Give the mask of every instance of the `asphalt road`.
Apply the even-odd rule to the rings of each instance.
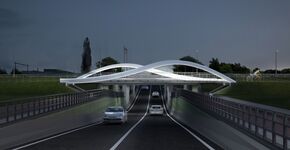
[[[32,150],[60,149],[63,150],[71,149],[82,150],[97,150],[95,149],[105,150],[113,148],[125,150],[145,150],[152,149],[150,150],[159,149],[169,150],[194,149],[208,149],[207,144],[203,144],[195,137],[173,120],[165,114],[161,116],[151,116],[147,114],[148,104],[163,104],[161,97],[159,98],[151,98],[150,93],[153,91],[161,91],[160,86],[152,86],[151,90],[141,90],[141,91],[136,102],[132,108],[128,113],[128,121],[123,124],[101,124],[93,126],[68,134],[42,142],[25,148],[23,149]]]

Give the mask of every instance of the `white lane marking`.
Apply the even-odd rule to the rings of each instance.
[[[88,128],[92,126],[98,125],[104,122],[102,121],[100,121],[100,122],[92,124],[79,128],[75,129],[59,134],[43,139],[27,144],[13,149],[14,150],[19,150],[33,145],[43,142],[59,137],[65,135],[69,134],[73,132],[78,131],[83,129]],[[134,106],[137,99],[136,99],[134,103],[133,103],[131,107],[133,107]],[[141,90],[139,90],[139,92],[136,98],[138,98],[139,95]]]
[[[210,150],[216,150],[213,148],[208,144],[192,132],[188,129],[173,118],[171,117],[167,111],[166,107],[165,106],[163,94],[161,94],[162,101],[163,105],[163,107],[165,110],[167,116],[173,121],[180,126],[189,133],[200,142]],[[162,90],[160,85],[160,91]]]
[[[138,98],[141,91],[141,88],[140,88],[134,100],[132,105],[131,105],[127,111],[128,112],[132,109],[136,102]]]
[[[151,94],[151,86],[150,88],[148,100],[146,111],[145,113],[139,121],[135,124],[121,137],[110,149],[111,150],[115,150],[123,141],[132,131],[146,116],[148,111],[150,102]]]
[[[19,150],[33,145],[43,142],[48,141],[48,140],[56,138],[64,135],[69,134],[73,132],[77,131],[93,126],[101,124],[103,121],[100,121],[100,122],[92,124],[82,127],[68,131],[60,134],[56,135],[43,139],[27,144],[13,149],[14,150]]]

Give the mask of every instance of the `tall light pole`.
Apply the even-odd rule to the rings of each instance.
[[[198,54],[199,50],[195,50],[196,56],[197,61],[198,59]]]
[[[200,51],[196,49],[195,51],[196,55],[196,60],[199,61],[198,58],[198,53]],[[196,73],[198,73],[198,69],[196,67]]]
[[[124,63],[127,63],[128,61],[128,50],[125,46],[123,47],[124,53]],[[127,69],[128,68],[124,68],[126,72]]]
[[[123,51],[124,49],[124,63],[127,63],[128,61],[128,50],[124,45]]]
[[[275,78],[277,75],[277,60],[278,62],[277,58],[278,60],[277,56],[279,51],[278,50],[277,48],[275,51]]]

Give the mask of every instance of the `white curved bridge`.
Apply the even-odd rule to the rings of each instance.
[[[111,65],[96,69],[86,74],[80,76],[76,78],[60,78],[60,82],[68,85],[72,84],[72,85],[76,84],[87,83],[97,83],[116,84],[120,83],[121,84],[138,84],[147,83],[145,84],[152,83],[157,84],[164,83],[184,84],[197,83],[229,83],[227,84],[235,83],[236,81],[208,67],[199,64],[186,61],[174,60],[168,60],[166,61],[162,61],[154,63],[144,66],[136,64],[128,63],[124,63]],[[175,65],[180,65],[192,67],[205,71],[215,76],[211,78],[206,78],[189,76],[176,74],[171,72],[164,71],[157,68],[168,66],[172,66]],[[111,69],[115,69],[118,68],[132,68],[129,70],[125,71],[107,75],[95,76],[94,75]],[[143,72],[147,72],[160,76],[158,77],[139,77],[137,78],[133,76]]]

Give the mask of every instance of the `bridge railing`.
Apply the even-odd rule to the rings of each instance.
[[[76,93],[73,93],[53,95],[47,96],[24,99],[19,100],[10,102],[0,103],[0,126],[9,124],[22,120],[43,115],[53,112],[58,111],[74,106],[91,101],[99,99],[99,98],[104,96],[117,97],[122,96],[122,93],[110,91],[108,90],[93,90],[89,91]]]
[[[223,120],[233,126],[255,137],[260,140],[265,142],[279,149],[290,150],[290,111],[282,109],[277,108],[275,109],[271,109],[271,106],[266,106],[248,102],[244,103],[236,102],[235,101],[203,94],[194,93],[190,91],[179,90],[173,95],[184,97],[187,101],[201,109],[211,114],[219,119]]]

